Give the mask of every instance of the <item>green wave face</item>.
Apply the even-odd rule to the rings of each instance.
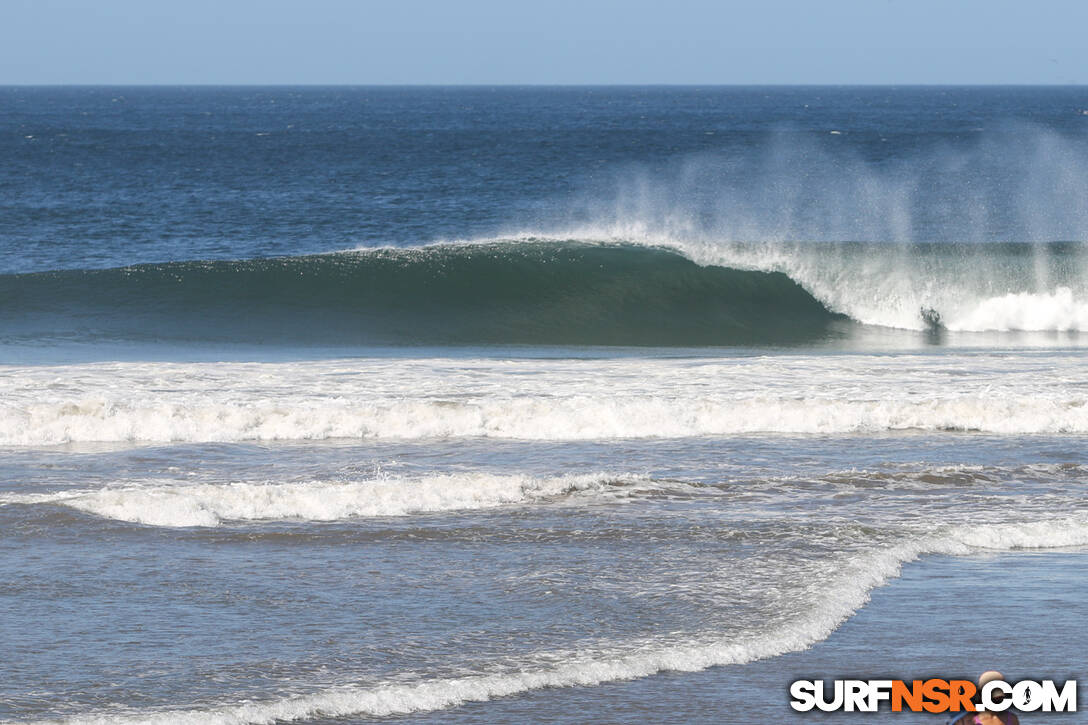
[[[0,335],[86,339],[193,340],[299,344],[446,344],[479,343],[668,346],[705,345],[788,344],[822,339],[839,319],[785,274],[699,265],[673,250],[633,245],[568,242],[501,242],[482,244],[455,244],[406,249],[382,249],[326,255],[226,262],[182,262],[88,271],[62,271],[0,277]]]

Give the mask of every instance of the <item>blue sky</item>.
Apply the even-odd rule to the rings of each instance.
[[[1088,83],[1088,3],[1083,0],[761,0],[750,2],[610,0],[460,0],[290,0],[0,0],[0,84],[675,84]]]

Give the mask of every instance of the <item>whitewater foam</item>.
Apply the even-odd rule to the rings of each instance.
[[[138,407],[103,406],[90,414],[63,408],[40,412],[34,425],[23,426],[18,419],[4,421],[0,445],[52,445],[77,442],[211,442],[349,439],[414,439],[471,437],[534,440],[577,440],[714,436],[760,433],[805,434],[856,433],[891,431],[969,431],[1001,434],[1088,433],[1088,409],[1082,396],[1071,395],[1063,399],[1040,399],[1028,396],[964,396],[943,400],[832,400],[824,398],[764,397],[726,401],[670,400],[654,397],[638,401],[596,397],[552,400],[510,400],[457,403],[417,401],[385,405],[312,405],[294,410],[275,405],[206,405]]]
[[[230,363],[123,363],[52,368],[9,368],[0,381],[0,445],[37,446],[81,442],[178,442],[356,439],[498,438],[536,440],[570,440],[737,435],[751,433],[817,434],[893,431],[977,431],[997,434],[1088,433],[1088,399],[1074,382],[1088,376],[1088,362],[1075,353],[975,355],[965,354],[873,356],[809,355],[699,359],[365,359],[254,364]]]
[[[949,320],[948,327],[953,330],[976,331],[1088,331],[1088,300],[1077,295],[1068,287],[1060,287],[1052,292],[1039,294],[1023,293],[1010,294],[980,300],[974,307]]]
[[[540,502],[575,494],[587,494],[618,499],[652,486],[648,478],[629,475],[594,474],[539,478],[523,475],[498,475],[482,473],[433,475],[417,479],[391,478],[351,482],[316,481],[304,483],[157,484],[131,485],[88,491],[0,496],[0,504],[59,504],[109,519],[162,527],[215,527],[226,521],[300,520],[316,522],[461,510],[481,510],[510,505]]]

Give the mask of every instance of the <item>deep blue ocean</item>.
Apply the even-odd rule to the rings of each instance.
[[[676,722],[857,721],[858,715],[802,716],[788,709],[787,683],[794,678],[974,676],[997,667],[1011,679],[1073,679],[1083,672],[1088,451],[1088,90],[1080,87],[0,87],[0,721],[85,723],[462,722]],[[878,720],[933,723],[941,719],[881,712]]]

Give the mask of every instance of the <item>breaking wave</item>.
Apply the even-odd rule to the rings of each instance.
[[[682,346],[805,343],[850,334],[847,322],[909,330],[1074,332],[1088,330],[1088,256],[1078,243],[1001,244],[775,243],[747,243],[639,234],[632,229],[584,229],[560,237],[526,237],[403,248],[382,248],[313,256],[250,260],[151,264],[117,269],[66,271],[0,276],[0,339],[148,340],[332,345],[535,344]]]
[[[351,345],[380,344],[526,343],[608,345],[720,345],[817,339],[837,317],[784,274],[699,265],[673,250],[629,244],[510,240],[491,243],[444,244],[417,248],[391,248],[313,256],[226,262],[180,262],[104,270],[63,271],[0,276],[0,334],[9,338],[119,339]]]

